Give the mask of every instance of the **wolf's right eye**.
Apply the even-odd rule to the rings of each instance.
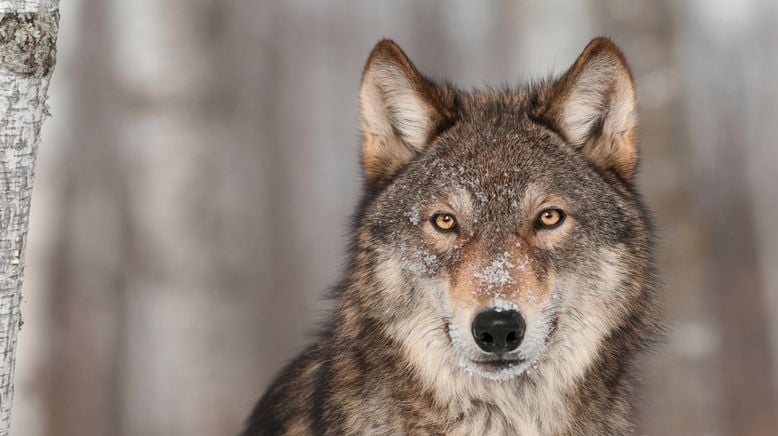
[[[457,222],[453,215],[446,213],[439,213],[432,216],[430,220],[433,225],[438,231],[445,232],[452,232],[457,230]]]

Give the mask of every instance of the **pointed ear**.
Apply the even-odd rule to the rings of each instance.
[[[362,135],[362,161],[365,172],[370,182],[379,182],[388,180],[418,153],[424,149],[435,136],[453,120],[454,92],[447,87],[436,84],[422,76],[397,44],[390,40],[381,40],[372,51],[364,70],[360,91],[360,103]]]
[[[635,90],[630,70],[622,53],[614,43],[606,38],[598,38],[591,41],[568,71],[549,88],[542,92],[540,117],[557,130],[569,144],[580,150],[589,161],[602,170],[613,171],[626,181],[633,176],[637,162],[637,122]]]

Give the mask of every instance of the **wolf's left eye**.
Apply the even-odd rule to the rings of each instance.
[[[457,230],[457,222],[454,216],[450,214],[446,213],[439,213],[432,216],[430,220],[434,227],[438,230],[442,232],[452,232]]]
[[[549,229],[554,228],[560,225],[565,219],[565,215],[563,211],[559,209],[550,208],[542,211],[538,216],[536,222],[536,227],[540,229]]]

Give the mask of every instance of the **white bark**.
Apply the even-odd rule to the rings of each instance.
[[[29,212],[35,161],[43,118],[47,115],[46,97],[55,57],[55,45],[59,19],[58,0],[13,0],[0,2],[0,436],[9,434],[11,410],[14,389],[13,382],[17,333],[21,325],[20,305]]]

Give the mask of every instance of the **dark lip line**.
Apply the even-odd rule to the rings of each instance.
[[[488,372],[497,372],[511,368],[526,363],[526,359],[518,359],[516,360],[504,360],[482,361],[473,361],[473,363],[482,369]]]
[[[516,358],[518,359],[504,359],[486,360],[478,361],[472,360],[473,363],[481,365],[501,365],[516,364],[523,363],[527,361],[526,359]]]

